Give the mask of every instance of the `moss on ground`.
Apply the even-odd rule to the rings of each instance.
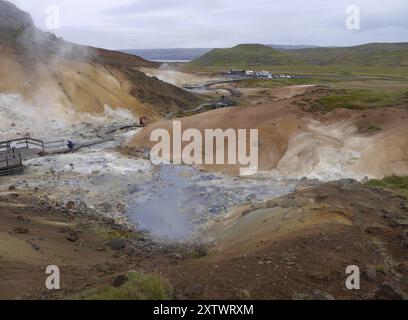
[[[108,286],[95,289],[85,292],[74,298],[77,300],[132,300],[166,300],[171,299],[171,287],[165,280],[155,275],[149,275],[134,271],[129,271],[126,276],[127,280],[124,284],[118,287]]]

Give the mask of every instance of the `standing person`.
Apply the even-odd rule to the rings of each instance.
[[[67,146],[72,152],[75,146],[75,143],[69,140],[67,142]]]
[[[144,117],[140,117],[140,127],[144,127],[145,125],[144,121]]]
[[[11,141],[13,142],[10,142],[10,148],[13,154],[14,154],[17,148],[17,143],[15,141]]]

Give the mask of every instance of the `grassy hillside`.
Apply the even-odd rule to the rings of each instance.
[[[230,49],[215,49],[197,59],[192,61],[189,65],[198,66],[235,66],[260,65],[281,65],[285,60],[286,53],[281,52],[268,46],[253,44],[243,44]]]
[[[408,43],[398,43],[392,44],[378,43],[376,44],[368,44],[354,47],[338,48],[326,48],[308,49],[293,51],[289,53],[295,63],[313,65],[332,65],[337,64],[355,66],[408,67]]]
[[[389,74],[404,75],[408,75],[408,43],[397,43],[391,44],[379,43],[351,47],[337,48],[314,48],[285,51],[281,50],[277,50],[265,45],[247,44],[241,45],[228,49],[215,49],[188,64],[188,67],[197,68],[208,68],[212,69],[223,68],[258,68],[273,69],[277,71],[312,73],[332,73],[355,74],[372,74],[385,75]]]

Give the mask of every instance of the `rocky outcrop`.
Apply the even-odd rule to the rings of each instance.
[[[32,19],[30,15],[26,12],[20,10],[13,4],[7,1],[0,0],[0,29],[6,29],[6,28],[11,30],[20,31],[20,32],[29,28],[34,28],[34,24]]]

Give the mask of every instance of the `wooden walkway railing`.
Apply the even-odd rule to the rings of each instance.
[[[23,171],[23,167],[21,154],[17,152],[11,152],[7,154],[6,154],[0,158],[0,176],[10,175],[20,173]]]
[[[91,146],[107,142],[114,140],[114,132],[125,129],[130,129],[139,127],[139,124],[129,124],[123,125],[111,126],[100,130],[97,134],[97,139],[76,143],[73,149],[68,149],[66,140],[50,141],[46,142],[31,138],[23,138],[5,141],[0,142],[0,176],[18,173],[23,171],[23,167],[22,160],[28,159],[40,155],[53,155],[74,152],[82,148]]]
[[[11,148],[12,143],[15,143],[16,147],[16,150],[25,148],[30,149],[30,148],[45,150],[44,142],[40,140],[29,138],[20,138],[22,139],[18,139],[5,141],[0,142],[0,153],[3,152],[8,152],[12,151]]]
[[[0,176],[16,174],[23,172],[23,165],[22,161],[24,156],[27,156],[46,151],[45,150],[44,142],[40,140],[29,138],[19,138],[21,139],[9,140],[0,142]]]

